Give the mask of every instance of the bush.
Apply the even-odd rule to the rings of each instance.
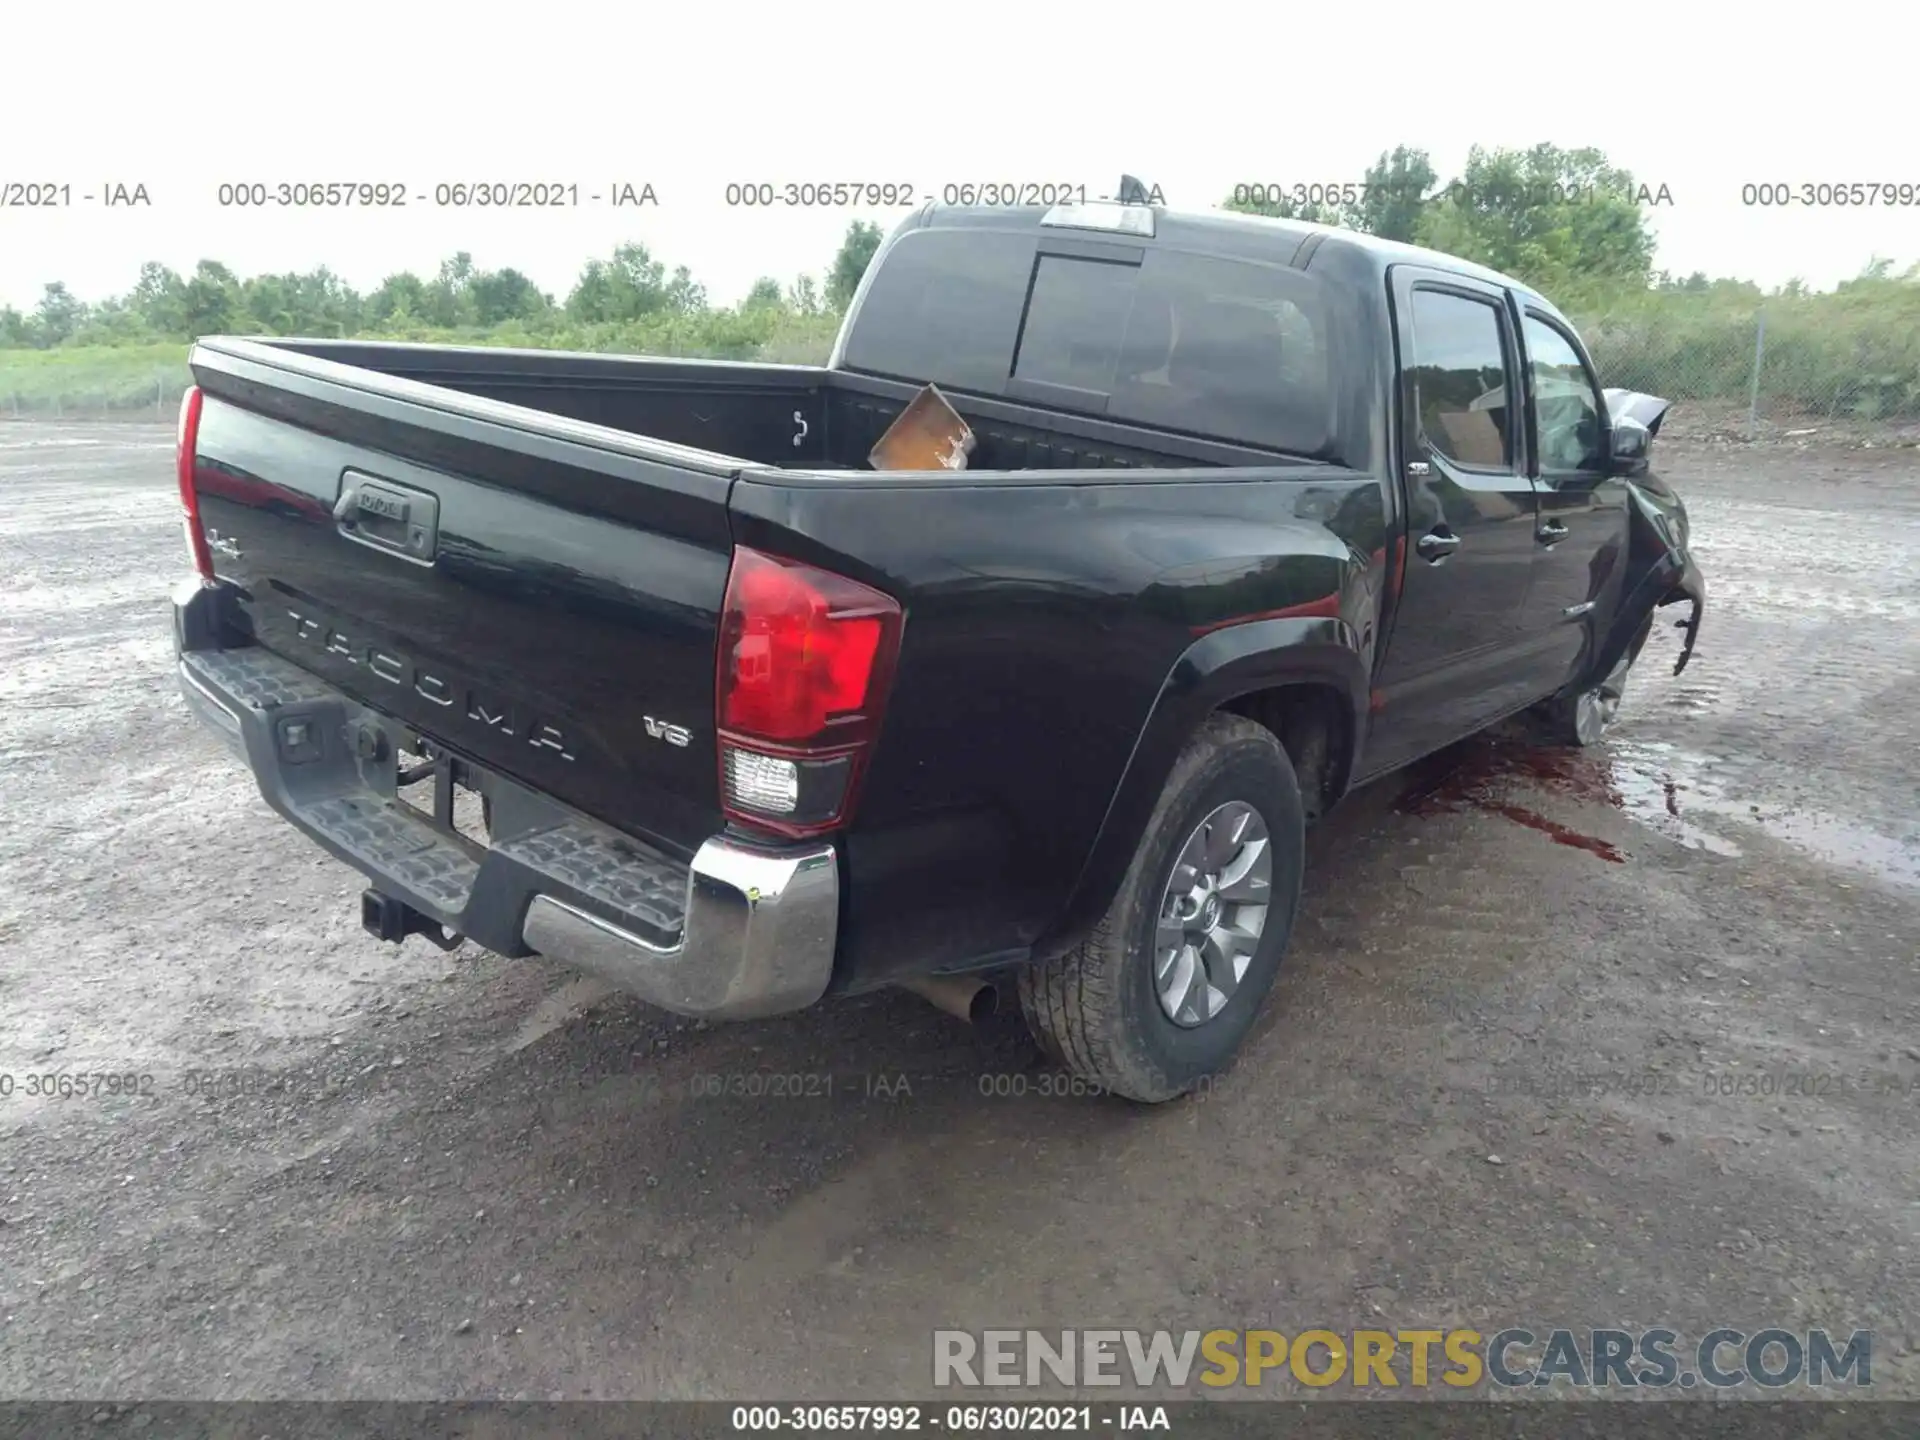
[[[1654,291],[1568,309],[1594,354],[1605,383],[1655,393],[1671,399],[1747,400],[1753,383],[1757,329],[1765,316],[1759,391],[1765,401],[1828,414],[1842,413],[1868,419],[1920,415],[1920,281],[1875,276],[1847,283],[1831,294],[1784,293],[1763,298],[1680,290]]]
[[[1604,382],[1673,399],[1746,402],[1752,387],[1756,326],[1764,313],[1766,334],[1759,390],[1763,403],[1872,420],[1920,416],[1920,274],[1892,277],[1882,268],[1827,293],[1786,292],[1764,297],[1755,287],[1725,281],[1554,297],[1581,328]],[[734,309],[660,310],[632,320],[594,323],[571,319],[559,308],[489,327],[442,328],[405,315],[363,333],[360,338],[806,364],[824,363],[839,325],[837,312],[761,302]],[[186,382],[185,344],[94,324],[63,345],[42,349],[0,348],[0,413],[170,412]]]

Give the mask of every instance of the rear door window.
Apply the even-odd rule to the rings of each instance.
[[[1513,408],[1508,402],[1505,333],[1500,309],[1493,302],[1448,291],[1419,288],[1412,293],[1413,365],[1408,369],[1422,441],[1432,450],[1456,464],[1484,470],[1511,469]]]

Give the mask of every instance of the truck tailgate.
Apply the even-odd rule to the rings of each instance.
[[[539,413],[245,342],[217,341],[197,346],[190,364],[204,394],[193,479],[217,574],[232,585],[232,618],[252,639],[433,741],[683,857],[720,828],[714,730],[714,655],[731,551],[726,505],[737,462]]]

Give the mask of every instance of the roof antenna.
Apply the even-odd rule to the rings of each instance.
[[[1123,174],[1120,184],[1117,199],[1119,203],[1144,205],[1151,204],[1149,188],[1133,175]]]

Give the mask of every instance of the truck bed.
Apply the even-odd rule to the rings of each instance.
[[[914,385],[820,367],[592,354],[558,351],[317,340],[241,341],[246,351],[299,364],[297,356],[355,369],[369,385],[380,376],[545,413],[762,467],[867,470],[867,453],[917,391]],[[1044,411],[1000,400],[949,393],[978,438],[969,469],[980,470],[1135,469],[1271,464],[1274,453]]]

